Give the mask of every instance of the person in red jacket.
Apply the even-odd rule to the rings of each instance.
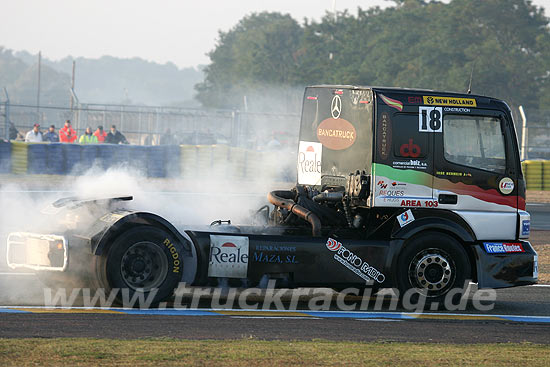
[[[64,127],[59,130],[59,138],[60,142],[65,143],[73,143],[77,138],[77,134],[75,130],[71,127],[71,122],[70,120],[66,120]]]
[[[103,130],[103,126],[100,125],[94,133],[93,135],[94,135],[97,137],[98,141],[98,143],[104,143],[107,133]]]

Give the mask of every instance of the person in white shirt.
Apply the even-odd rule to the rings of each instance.
[[[40,125],[36,123],[35,123],[32,130],[31,130],[27,133],[25,138],[25,142],[42,142],[43,140],[42,132],[40,130]]]

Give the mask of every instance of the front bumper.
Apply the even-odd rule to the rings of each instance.
[[[40,234],[24,232],[15,232],[9,234],[7,240],[7,264],[11,269],[25,268],[37,271],[39,270],[58,271],[62,272],[66,270],[68,265],[68,242],[64,236],[48,234]]]
[[[536,252],[528,241],[514,241],[510,243],[509,241],[498,241],[490,242],[484,241],[473,246],[475,251],[477,267],[478,288],[502,288],[535,284],[538,280],[538,257]]]

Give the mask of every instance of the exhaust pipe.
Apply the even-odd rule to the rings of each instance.
[[[296,195],[294,192],[285,190],[277,190],[269,193],[267,199],[268,197],[269,202],[278,207],[280,207],[288,210],[294,214],[310,223],[312,227],[312,235],[315,237],[321,237],[321,223],[319,218],[314,213],[299,205],[294,201]]]

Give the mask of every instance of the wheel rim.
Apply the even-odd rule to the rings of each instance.
[[[428,297],[436,297],[445,293],[453,286],[456,276],[456,268],[452,258],[448,253],[440,249],[431,248],[419,252],[411,261],[409,267],[409,280],[412,286],[418,289],[420,293]]]
[[[121,263],[121,270],[122,278],[129,287],[135,290],[140,288],[145,292],[149,291],[154,288],[158,288],[164,281],[166,277],[168,269],[168,262],[161,248],[152,242],[138,242],[129,247],[123,255]]]

